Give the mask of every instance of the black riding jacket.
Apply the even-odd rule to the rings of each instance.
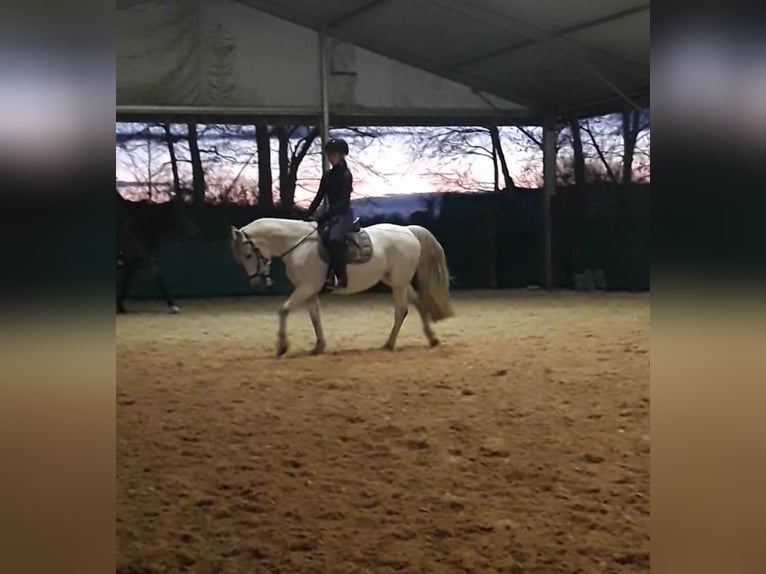
[[[310,206],[308,210],[307,217],[313,215],[320,205],[323,199],[327,197],[329,203],[327,217],[331,217],[347,212],[350,208],[350,204],[353,182],[353,178],[344,159],[322,176],[317,194]]]

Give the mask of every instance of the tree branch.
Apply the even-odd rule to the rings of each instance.
[[[305,138],[301,139],[296,148],[291,165],[291,172],[302,162],[314,141],[319,135],[319,129],[315,126]]]
[[[530,140],[538,146],[539,146],[542,151],[543,148],[543,142],[535,137],[532,133],[522,126],[517,126],[518,130],[523,134]]]
[[[581,128],[589,135],[591,142],[594,147],[606,170],[610,178],[614,185],[618,186],[619,184],[615,175],[609,163],[605,157],[600,147],[596,141],[595,137],[590,127],[589,121],[586,121],[584,125],[581,124]]]

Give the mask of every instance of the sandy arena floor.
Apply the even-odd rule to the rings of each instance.
[[[288,325],[292,347],[286,359],[273,359],[278,299],[258,297],[217,301],[182,301],[181,315],[167,315],[159,302],[127,302],[132,313],[117,318],[118,508],[118,573],[153,574],[160,572],[241,573],[574,573],[649,572],[649,297],[645,295],[546,294],[541,292],[458,293],[455,298],[456,318],[435,326],[444,346],[428,349],[414,308],[404,325],[395,354],[381,350],[394,317],[389,295],[322,299],[328,355],[310,358],[313,332],[305,309],[291,314]]]

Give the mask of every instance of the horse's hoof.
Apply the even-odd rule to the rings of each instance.
[[[382,350],[393,351],[394,351],[394,344],[388,343],[386,343],[382,348],[384,349]]]
[[[180,312],[180,308],[178,306],[174,305],[172,305],[169,310],[171,314],[176,314]]]
[[[119,314],[125,314],[126,312],[125,308],[123,307],[119,307],[116,309],[116,313]]]
[[[285,343],[286,344],[279,345],[277,346],[276,355],[278,358],[283,356],[287,353],[288,349],[288,345]]]
[[[325,346],[323,345],[317,345],[311,350],[310,354],[313,356],[317,356],[323,354],[325,350]]]
[[[430,348],[431,346],[432,348],[440,345],[440,340],[436,338],[435,338],[429,341]]]

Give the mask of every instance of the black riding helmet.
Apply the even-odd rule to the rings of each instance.
[[[325,153],[338,152],[344,155],[348,155],[349,149],[347,142],[345,140],[337,138],[331,138],[325,145],[324,149]]]

